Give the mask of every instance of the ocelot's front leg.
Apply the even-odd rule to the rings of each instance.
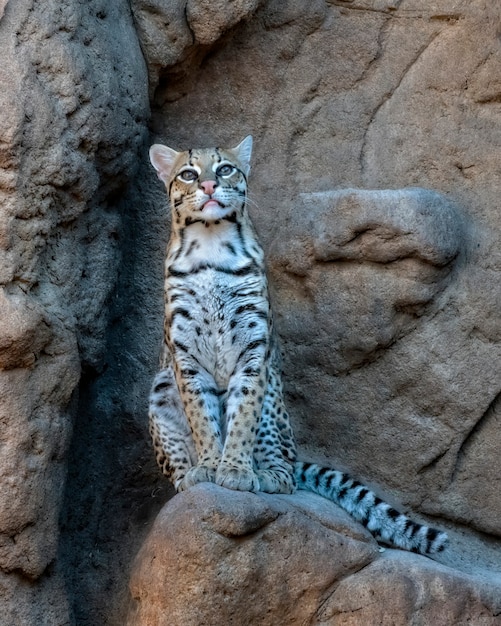
[[[164,363],[164,368],[157,373],[152,388],[149,401],[149,428],[153,443],[157,462],[163,472],[171,481],[178,491],[186,488],[185,477],[192,467],[197,466],[197,455],[193,442],[190,429],[179,394],[172,367],[170,363]]]
[[[223,448],[221,430],[221,410],[220,401],[221,393],[211,375],[198,365],[199,364],[187,355],[175,360],[175,372],[178,387],[197,453],[198,463],[187,471],[182,482],[181,489],[187,488],[201,482],[214,482],[216,478],[216,471],[221,461]]]
[[[221,462],[216,473],[216,483],[225,487],[236,490],[256,492],[260,490],[259,480],[256,474],[253,454],[255,438],[259,427],[267,374],[265,364],[266,344],[253,342],[243,353],[232,376],[228,387],[225,420],[226,424],[226,434]]]

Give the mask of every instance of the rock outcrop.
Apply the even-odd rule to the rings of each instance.
[[[214,485],[200,485],[170,502],[160,513],[138,557],[131,584],[132,595],[138,602],[128,621],[128,626],[183,624],[248,624],[307,623],[324,597],[326,590],[338,581],[368,565],[377,555],[377,546],[370,536],[354,524],[340,511],[325,506],[320,498],[307,494],[287,497],[236,493]],[[316,515],[314,502],[318,499],[320,503]]]
[[[481,624],[492,626],[501,625],[501,569],[495,581],[471,576],[417,555],[390,549],[380,552],[371,536],[336,506],[317,496],[302,491],[291,497],[231,492],[220,487],[204,484],[175,497],[162,509],[138,555],[131,579],[131,591],[135,602],[128,617],[127,626],[169,626],[173,624],[188,626],[227,624],[274,626],[281,624],[342,625],[362,626],[369,624],[404,626],[422,624],[452,625]]]

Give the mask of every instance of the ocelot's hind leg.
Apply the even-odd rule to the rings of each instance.
[[[186,475],[192,473],[197,463],[197,456],[191,433],[180,398],[172,367],[169,365],[158,372],[154,380],[149,401],[149,429],[153,442],[156,459],[159,466],[178,491],[185,489],[191,485],[191,481],[186,479]],[[205,480],[211,480],[207,476]]]
[[[296,490],[296,483],[294,475],[294,464],[296,460],[296,446],[288,414],[283,399],[281,380],[278,371],[279,366],[273,363],[269,372],[267,388],[262,408],[262,417],[254,445],[254,458],[260,491],[271,493],[279,493],[290,494]]]

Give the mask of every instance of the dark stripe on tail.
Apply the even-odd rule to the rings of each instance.
[[[446,533],[415,522],[386,503],[374,494],[371,490],[342,472],[309,463],[298,462],[295,466],[295,476],[298,488],[316,493],[329,499],[338,504],[356,520],[363,524],[377,539],[396,547],[423,554],[434,554],[442,551],[448,542]]]

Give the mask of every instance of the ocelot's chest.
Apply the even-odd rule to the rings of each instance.
[[[260,340],[268,335],[269,307],[265,277],[258,274],[242,278],[217,270],[207,268],[191,274],[180,279],[174,278],[166,283],[166,334],[170,342],[179,342],[188,348],[191,356],[208,372],[213,376],[221,388],[225,388],[230,377],[243,350],[253,341]]]

